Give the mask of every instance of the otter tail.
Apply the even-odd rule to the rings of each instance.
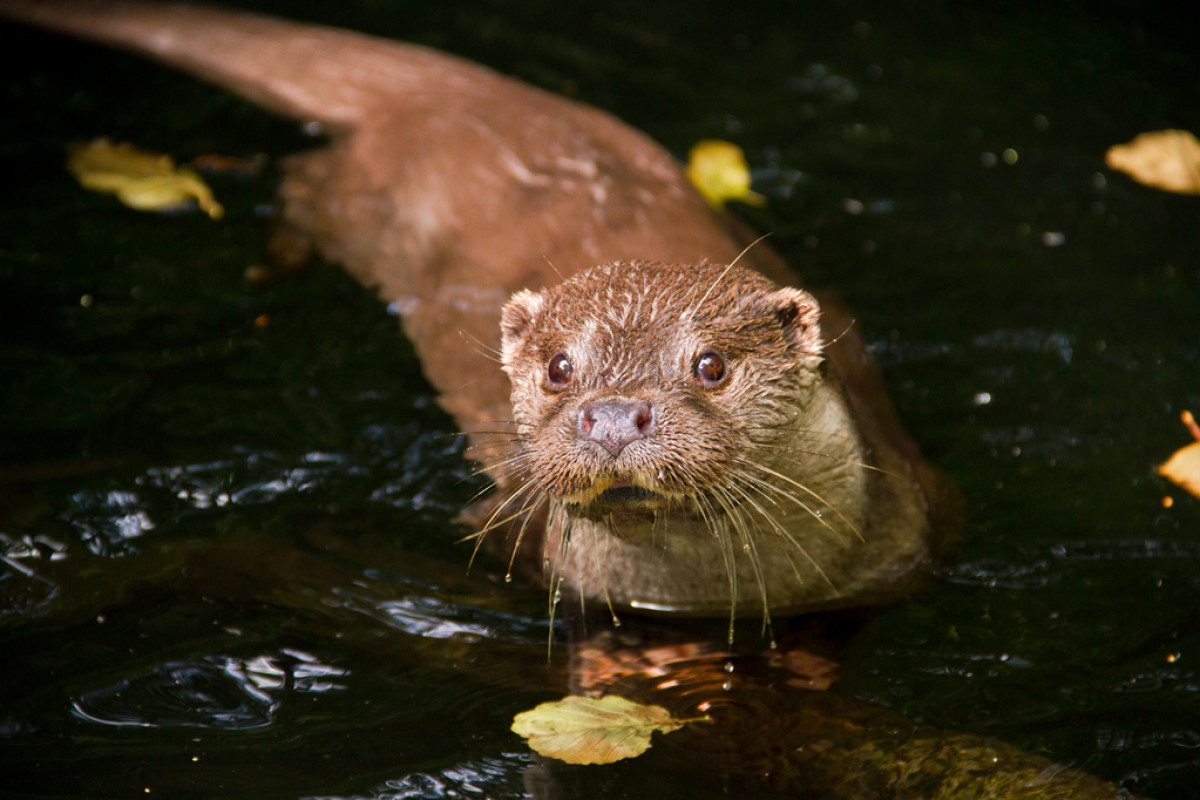
[[[353,128],[386,98],[431,92],[440,93],[488,82],[493,74],[486,69],[422,47],[383,40],[354,32],[286,21],[247,13],[199,6],[119,0],[0,0],[0,17],[139,53],[216,84],[278,113],[303,120],[317,120],[336,128]]]

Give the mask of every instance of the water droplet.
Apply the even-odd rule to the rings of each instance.
[[[507,583],[511,583],[513,579],[513,577],[511,573],[506,573],[504,577],[505,582]]]
[[[722,687],[724,691],[731,691],[733,687],[733,682],[728,680],[723,683]]]
[[[618,628],[622,625],[620,618],[614,614],[612,617],[612,622],[613,626]]]
[[[732,673],[735,669],[735,665],[731,662],[727,662],[724,666],[724,670],[728,673]]]

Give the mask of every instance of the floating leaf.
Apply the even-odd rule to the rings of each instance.
[[[84,187],[92,191],[115,194],[122,203],[137,210],[168,211],[185,207],[195,201],[204,212],[215,220],[223,216],[223,209],[215,200],[208,186],[192,171],[176,167],[170,156],[138,150],[128,143],[114,144],[106,139],[98,139],[90,143],[72,146],[68,150],[67,168]]]
[[[1179,450],[1165,463],[1159,467],[1159,473],[1195,496],[1200,498],[1200,441],[1189,445]]]
[[[1124,172],[1142,184],[1168,191],[1187,194],[1200,194],[1200,142],[1192,133],[1182,130],[1165,130],[1140,134],[1128,144],[1112,146],[1106,154],[1106,163],[1110,168]]]
[[[1158,472],[1195,496],[1200,497],[1200,429],[1190,411],[1184,411],[1181,415],[1181,419],[1197,441],[1180,449],[1165,463],[1159,467]]]
[[[714,209],[721,209],[728,200],[736,200],[754,205],[762,205],[766,202],[763,196],[750,190],[751,178],[750,171],[741,148],[729,142],[718,140],[701,140],[691,150],[685,172],[688,178]]]
[[[639,704],[612,694],[599,699],[570,695],[558,701],[544,703],[531,710],[516,715],[512,727],[513,732],[527,739],[531,748],[541,754],[574,764],[605,764],[639,755],[649,748],[651,735],[654,731],[671,732],[694,720],[676,720],[661,706]]]

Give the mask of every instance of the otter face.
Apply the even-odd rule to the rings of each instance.
[[[523,452],[513,461],[517,488],[529,501],[546,496],[571,516],[634,521],[668,512],[712,518],[753,495],[765,476],[746,464],[775,465],[820,376],[821,344],[816,300],[802,290],[778,287],[751,270],[720,265],[680,266],[625,262],[598,266],[543,292],[520,291],[504,308],[502,320],[502,363],[512,383],[512,405]]]

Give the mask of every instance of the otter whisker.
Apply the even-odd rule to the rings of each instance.
[[[489,445],[473,446],[467,449],[466,455],[472,458],[485,455],[489,452],[512,453],[504,458],[492,462],[486,466],[480,466],[473,469],[468,473],[467,478],[473,478],[482,476],[488,477],[497,472],[503,467],[509,467],[521,464],[524,461],[528,461],[528,454],[513,448],[520,443],[505,442]],[[506,477],[512,474],[505,472]]]
[[[779,452],[800,454],[825,459],[879,473],[893,478],[900,477],[897,473],[865,462],[860,460],[818,451],[811,450],[790,445],[767,443],[757,445],[763,449],[772,449]],[[794,459],[785,459],[788,463],[803,466],[801,461]]]
[[[791,437],[798,436],[804,436],[812,438],[822,438],[837,442],[854,442],[857,437],[843,433],[821,431],[802,427],[796,427],[794,421],[784,420],[776,424],[767,424],[759,423],[752,425],[747,425],[743,428],[747,434],[758,433],[771,433],[776,440],[781,436]]]
[[[549,658],[552,650],[553,642],[553,626],[557,607],[561,597],[561,588],[564,578],[566,561],[572,537],[572,528],[570,516],[563,511],[562,504],[556,504],[555,516],[564,516],[566,521],[561,521],[555,526],[559,531],[557,554],[557,562],[549,576],[547,658]],[[543,558],[544,564],[548,566],[550,561],[548,550],[544,549]],[[546,537],[544,548],[549,548],[549,537]]]
[[[565,281],[566,277],[559,270],[556,266],[547,255],[543,254],[543,259],[553,272],[559,277],[560,281]]]
[[[758,508],[764,519],[771,524],[774,530],[802,555],[836,595],[840,595],[840,591],[825,571],[791,532],[788,531],[748,497],[747,501]],[[797,569],[797,578],[801,577]],[[793,569],[796,569],[793,562]]]
[[[620,627],[621,621],[616,612],[610,595],[600,552],[601,548],[595,527],[591,529],[593,555],[596,572],[601,585],[606,606],[610,614],[614,627]],[[603,546],[605,557],[611,540],[606,539]]]
[[[531,461],[531,457],[526,451],[520,451],[507,458],[492,463],[486,467],[481,467],[473,472],[471,476],[486,475],[488,471],[494,471],[498,468],[505,468],[527,462]]]
[[[856,319],[851,318],[842,331],[834,337],[824,342],[823,348],[834,344],[847,335],[856,323]]]
[[[528,526],[533,517],[538,506],[545,501],[543,497],[536,497],[532,499],[532,504],[526,504],[523,510],[525,517],[519,529],[515,540],[513,543],[509,559],[505,576],[505,582],[511,581],[515,561]]]
[[[736,508],[718,495],[712,495],[718,504],[726,511],[725,515],[718,520],[718,525],[712,529],[718,540],[721,554],[727,574],[730,600],[729,623],[727,637],[728,643],[732,644],[734,640],[738,590],[738,584],[735,552],[733,546],[733,538],[725,528],[726,524],[733,524],[736,528],[742,521],[741,516],[736,514]]]
[[[709,286],[702,297],[680,318],[685,319],[691,319],[695,317],[697,311],[704,303],[719,284],[738,263],[746,253],[759,243],[768,237],[770,234],[763,234],[745,247],[724,269]]]
[[[476,429],[469,432],[464,432],[456,434],[444,434],[444,436],[488,437],[483,439],[479,444],[493,443],[499,441],[507,443],[514,443],[528,441],[528,437],[524,436],[513,430],[486,430]]]
[[[535,466],[532,458],[527,451],[520,450],[505,458],[493,462],[485,472],[481,470],[482,474],[491,477],[491,473],[498,473],[498,477],[494,478],[494,482],[502,486],[526,481],[532,478],[527,474]]]
[[[760,487],[774,491],[786,499],[796,504],[820,524],[835,534],[839,534],[828,521],[824,519],[823,515],[793,494],[784,491],[779,487],[764,479],[753,476],[748,473],[742,473],[741,477],[746,481],[756,480]],[[778,474],[766,467],[753,461],[739,459],[738,463],[748,465],[774,475]],[[822,503],[840,515],[837,509],[818,495],[797,482],[791,481],[799,488],[804,489],[815,496]],[[843,516],[843,520],[857,534],[857,529]]]
[[[474,352],[498,364],[502,363],[501,358],[502,352],[482,341],[466,330],[460,329],[458,332],[460,336]]]
[[[489,521],[486,527],[463,536],[455,541],[460,544],[470,541],[476,541],[477,545],[490,532],[518,518],[525,513],[526,508],[522,507],[510,515],[498,520],[494,522]],[[469,563],[468,572],[470,567]]]
[[[754,500],[745,487],[732,483],[732,488],[736,488],[745,501],[756,509],[764,521],[768,524],[775,535],[794,545],[797,549],[804,551],[803,547],[789,534],[779,521],[769,514]],[[803,576],[789,556],[789,562],[793,569],[793,573],[799,581],[803,582]],[[751,476],[739,474],[733,477],[734,481],[747,481]],[[750,485],[757,489],[761,496],[766,496],[759,487],[755,486],[751,483]],[[806,558],[812,560],[805,552]]]
[[[808,494],[833,512],[852,530],[859,540],[865,542],[865,538],[857,526],[844,515],[841,510],[827,500],[814,490],[790,477],[757,462],[743,460],[742,462],[750,465],[762,471],[787,483]],[[821,519],[821,515],[815,515],[817,519]],[[833,528],[826,523],[826,527]]]
[[[736,519],[741,520],[742,524],[734,526],[743,539],[743,550],[749,558],[752,570],[757,581],[763,608],[763,633],[770,624],[770,610],[767,586],[754,536],[748,527],[744,523],[741,510],[729,495],[729,489],[739,489],[732,485],[727,489],[722,489],[721,494],[729,499],[729,507],[737,508]],[[748,502],[756,507],[764,517],[770,517],[746,492],[738,490],[739,494]]]
[[[499,526],[508,522],[529,511],[530,507],[523,504],[514,515],[498,523],[497,520],[504,511],[522,497],[527,495],[536,489],[536,483],[529,481],[504,498],[493,511],[481,529],[474,536],[476,542],[468,563],[468,572],[469,572],[487,533]],[[473,537],[465,537],[464,541]]]

